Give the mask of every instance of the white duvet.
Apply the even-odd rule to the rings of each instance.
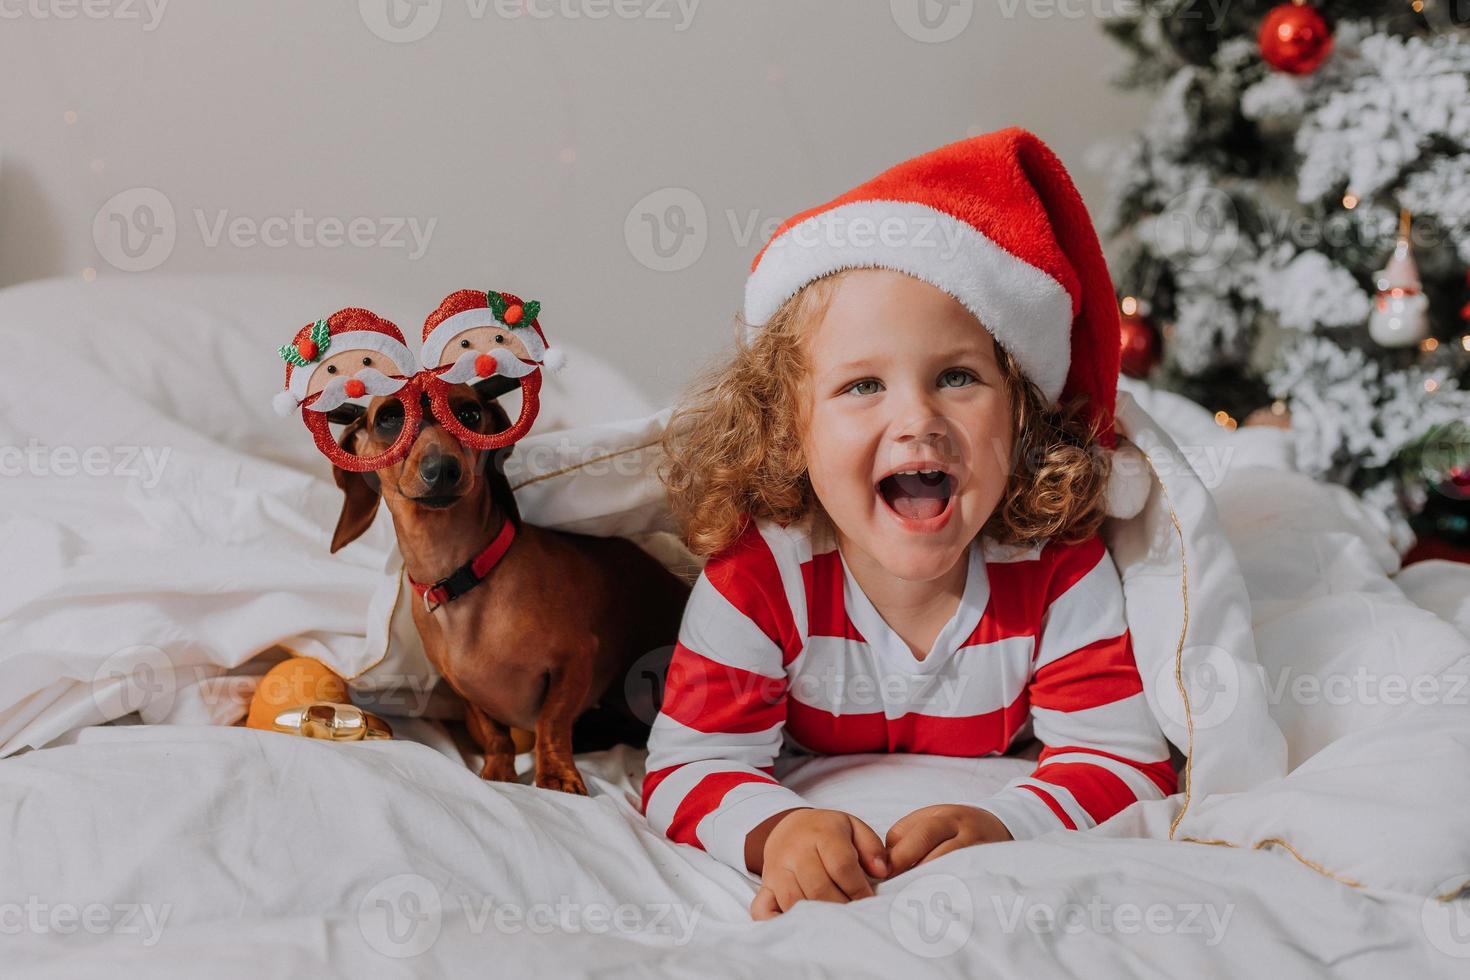
[[[21,363],[44,364],[70,349],[66,380],[24,373],[0,390],[0,446],[10,447],[0,493],[8,558],[0,572],[0,828],[0,976],[451,976],[477,974],[904,975],[920,967],[955,975],[1470,975],[1470,897],[1453,898],[1470,877],[1470,573],[1443,562],[1402,571],[1384,533],[1350,496],[1290,473],[1279,440],[1209,431],[1204,413],[1138,390],[1210,485],[1248,592],[1255,665],[1233,689],[1193,647],[1183,657],[1199,766],[1220,772],[1243,708],[1225,712],[1209,694],[1248,708],[1256,690],[1286,751],[1240,788],[1196,774],[1194,798],[1136,806],[1094,831],[962,850],[880,886],[878,897],[846,907],[806,904],[768,924],[748,921],[751,879],[651,833],[636,810],[641,754],[624,750],[580,758],[594,795],[584,799],[479,781],[437,721],[400,719],[395,742],[335,746],[224,726],[247,701],[260,652],[282,642],[357,675],[357,692],[423,707],[424,666],[397,634],[395,556],[386,519],[336,558],[325,551],[339,499],[302,430],[272,417],[270,344],[322,308],[366,303],[413,331],[407,312],[321,284],[263,280],[138,280],[88,286],[49,282],[0,292],[0,339]],[[1034,765],[1026,759],[849,758],[796,761],[784,776],[812,799],[855,811],[879,829],[921,804],[983,795]],[[556,427],[647,415],[648,407],[604,369],[585,361],[584,384],[549,392],[530,480],[589,443],[556,446]],[[608,502],[597,526],[658,543],[659,525],[631,496]],[[540,521],[569,523],[577,489],[548,480],[523,488]],[[590,440],[635,461],[657,419],[610,427]],[[1152,555],[1125,558],[1146,590]],[[144,724],[98,725],[141,705]]]

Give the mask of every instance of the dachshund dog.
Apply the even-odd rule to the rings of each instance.
[[[582,716],[614,719],[620,740],[644,744],[649,727],[626,708],[623,682],[634,662],[647,653],[674,645],[689,588],[631,541],[555,531],[523,523],[500,465],[509,449],[496,452],[469,450],[438,425],[425,404],[423,427],[404,461],[364,475],[333,468],[346,499],[330,546],[333,553],[356,538],[372,523],[381,497],[389,509],[410,581],[449,587],[413,604],[412,614],[429,660],[466,703],[466,728],[485,753],[482,779],[515,781],[513,727],[534,731],[535,786],[585,795],[587,789],[573,762],[573,727]],[[404,423],[403,405],[393,396],[379,396],[340,433],[339,445],[357,455],[373,455],[393,444]],[[495,433],[511,427],[495,397],[505,391],[505,379],[453,387],[449,403],[457,419],[474,432]],[[507,539],[510,544],[479,581],[468,569],[470,560]]]

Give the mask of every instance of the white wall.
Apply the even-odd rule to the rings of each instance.
[[[0,103],[0,284],[48,276],[290,270],[393,285],[414,303],[397,314],[410,335],[442,295],[459,287],[504,288],[544,301],[547,332],[604,352],[659,399],[668,396],[730,338],[729,323],[762,229],[915,153],[969,134],[1020,123],[1036,132],[1062,156],[1095,209],[1103,182],[1081,165],[1084,148],[1113,129],[1137,125],[1145,106],[1106,85],[1121,58],[1091,16],[1065,16],[1052,0],[572,0],[519,0],[541,16],[506,17],[513,0],[0,0],[0,51],[7,91]],[[671,221],[682,201],[691,233],[659,272],[644,214]],[[918,2],[956,19],[938,22],[958,36],[938,43],[915,40],[904,28]],[[164,230],[135,258],[121,251],[118,218]],[[398,40],[386,16],[390,3],[418,40]],[[359,217],[358,242],[325,247],[350,222]],[[286,245],[269,247],[254,235],[283,235]],[[150,225],[138,205],[157,204]]]

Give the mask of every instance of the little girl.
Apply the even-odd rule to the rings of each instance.
[[[1115,296],[1092,224],[1061,162],[1033,134],[1014,128],[964,141],[911,160],[783,226],[756,260],[746,289],[745,334],[732,360],[674,415],[666,441],[670,498],[691,549],[708,558],[684,617],[651,739],[642,803],[652,825],[762,879],[751,914],[772,917],[805,898],[844,902],[872,894],[871,878],[886,878],[962,846],[1093,827],[1137,800],[1163,798],[1177,788],[1168,745],[1147,706],[1125,622],[1121,580],[1097,532],[1106,514],[1130,516],[1148,488],[1110,465],[1120,342]],[[913,752],[970,757],[998,754],[1033,733],[1043,744],[1037,770],[989,797],[918,809],[897,822],[884,840],[852,814],[815,808],[771,775],[781,746],[817,753]]]

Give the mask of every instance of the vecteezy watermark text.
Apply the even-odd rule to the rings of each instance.
[[[46,902],[33,895],[20,902],[0,902],[0,936],[16,936],[24,934],[65,936],[80,933],[97,936],[140,936],[143,947],[153,947],[159,940],[173,909],[172,904],[130,903],[93,903]]]
[[[89,20],[113,20],[123,22],[140,22],[143,32],[153,32],[160,24],[169,0],[0,0],[0,20],[17,20],[21,19],[71,21],[79,18]]]
[[[171,447],[137,446],[95,446],[80,447],[69,445],[49,446],[33,438],[24,446],[0,445],[0,478],[25,476],[66,478],[87,477],[115,477],[135,480],[146,489],[153,489],[159,484],[171,453]]]
[[[430,879],[416,873],[404,873],[382,880],[366,892],[358,908],[358,927],[370,947],[391,958],[408,958],[422,954],[435,944],[442,930],[446,912],[457,913],[472,936],[486,933],[547,935],[555,933],[619,934],[666,937],[675,947],[688,944],[702,915],[702,906],[668,902],[626,903],[583,902],[564,895],[545,901],[522,902],[497,899],[491,895],[464,892],[446,895]]]
[[[489,16],[505,21],[546,21],[553,20],[598,22],[607,20],[642,21],[670,24],[675,33],[687,32],[702,0],[463,0],[465,14],[473,21],[480,21]],[[439,25],[445,6],[444,0],[359,0],[359,15],[372,34],[391,43],[409,43],[423,39]]]
[[[299,207],[282,214],[247,215],[224,208],[209,209],[196,207],[191,210],[193,227],[203,248],[332,249],[342,248],[400,250],[411,263],[425,256],[439,219],[400,215],[318,215]],[[170,258],[181,232],[190,228],[188,222],[181,223],[171,200],[156,188],[136,187],[117,193],[101,206],[93,220],[93,241],[104,260],[120,271],[131,272],[153,270]]]

